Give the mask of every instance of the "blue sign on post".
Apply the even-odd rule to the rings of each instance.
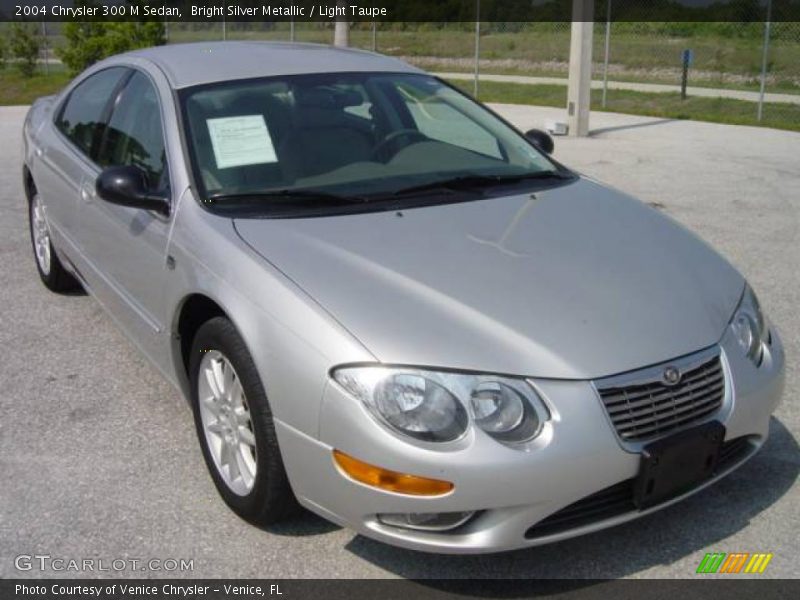
[[[686,91],[688,79],[688,70],[693,60],[693,51],[690,49],[684,49],[682,52],[682,67],[681,90],[681,99],[686,99],[687,95]]]

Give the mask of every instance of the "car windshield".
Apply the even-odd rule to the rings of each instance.
[[[491,190],[521,184],[542,186],[557,185],[566,171],[542,154],[518,132],[465,95],[429,75],[398,73],[340,73],[288,76],[221,83],[190,88],[180,94],[195,179],[205,202],[215,207],[257,205],[260,211],[339,209],[383,201],[426,197],[429,203],[453,201],[453,196],[477,194],[484,198]]]

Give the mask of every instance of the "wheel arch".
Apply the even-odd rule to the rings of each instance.
[[[174,348],[176,369],[183,377],[184,383],[188,383],[188,374],[191,346],[197,331],[204,323],[213,318],[221,316],[231,320],[229,314],[220,303],[203,293],[193,293],[186,296],[177,307],[173,328],[176,343]]]
[[[23,165],[23,184],[26,198],[29,203],[32,200],[33,196],[37,189],[34,181],[33,176],[30,170],[27,165]]]

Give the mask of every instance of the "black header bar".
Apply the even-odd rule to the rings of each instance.
[[[320,1],[300,0],[0,0],[0,21],[21,20],[35,22],[162,20],[177,22],[321,22],[343,19],[353,22],[475,22],[477,15],[484,22],[536,22],[605,21],[608,15],[608,3],[611,2],[611,20],[615,22],[699,22],[704,21],[727,22],[764,22],[769,11],[771,21],[800,21],[800,0],[327,0]]]

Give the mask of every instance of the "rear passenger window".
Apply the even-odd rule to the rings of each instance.
[[[98,163],[102,166],[136,166],[146,173],[149,186],[152,190],[161,190],[165,185],[165,164],[166,160],[160,107],[156,91],[148,77],[137,71],[126,85],[109,121],[98,157]]]
[[[92,151],[94,146],[100,139],[104,125],[101,121],[104,110],[115,88],[128,70],[118,67],[103,70],[89,77],[73,89],[56,123],[58,128],[88,157],[92,157]]]

